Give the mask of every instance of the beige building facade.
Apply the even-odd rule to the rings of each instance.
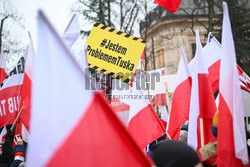
[[[147,71],[163,67],[167,67],[167,74],[173,74],[177,73],[179,61],[181,55],[180,48],[183,47],[187,58],[188,62],[192,59],[195,53],[196,42],[195,41],[195,35],[194,33],[195,29],[199,29],[202,45],[206,44],[207,38],[207,30],[199,23],[193,23],[191,19],[183,18],[179,17],[177,18],[172,18],[165,20],[160,21],[147,30],[147,38],[146,53],[147,63],[145,63],[145,59],[143,60],[144,65],[147,64]],[[206,17],[200,17],[199,20],[203,24],[207,24]]]

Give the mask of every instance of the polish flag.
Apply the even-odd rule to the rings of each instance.
[[[31,99],[31,95],[32,79],[33,59],[35,57],[35,53],[32,39],[30,33],[29,34],[30,42],[28,47],[27,60],[26,64],[25,65],[25,72],[21,96],[21,100],[20,107],[24,106],[23,111],[20,117],[20,121],[19,121],[22,125],[24,134],[28,134],[29,133],[25,131],[30,129],[30,114],[31,105],[30,107]],[[63,41],[65,42],[68,47],[71,47],[78,38],[80,34],[80,25],[79,21],[78,16],[77,14],[74,14],[71,19],[66,28],[63,35],[62,36]]]
[[[214,93],[218,90],[219,86],[219,73],[220,63],[221,49],[221,45],[214,36],[210,40],[210,42],[203,48],[202,49],[203,54],[201,55],[204,62],[203,61],[204,68],[207,68],[208,70],[210,82]],[[195,69],[196,69],[197,57],[194,57],[190,63],[189,62],[189,66],[191,74],[196,72]]]
[[[7,71],[6,73],[7,70],[5,56],[3,52],[1,54],[1,59],[0,64],[1,62],[0,67],[0,85],[2,83],[7,76]]]
[[[176,85],[177,85],[174,91],[173,97],[171,110],[169,118],[169,122],[168,125],[167,130],[170,136],[173,140],[178,140],[180,132],[181,126],[182,124],[188,120],[189,116],[190,99],[191,93],[191,89],[192,81],[188,65],[185,54],[183,48],[181,48],[181,56],[179,64],[178,71],[176,78]]]
[[[25,64],[25,71],[23,83],[23,86],[21,94],[20,109],[23,108],[22,115],[21,113],[19,121],[29,132],[30,128],[30,120],[31,100],[31,96],[32,78],[33,60],[35,56],[34,46],[33,45],[33,41],[29,32],[29,36],[30,42],[28,48],[27,56],[27,60]]]
[[[160,120],[149,101],[145,96],[138,83],[134,82],[137,85],[133,87],[132,97],[134,95],[135,95],[140,99],[129,98],[126,103],[130,105],[129,117],[128,130],[131,135],[132,135],[139,145],[141,149],[145,148],[146,146],[161,136],[165,134],[166,129]]]
[[[244,119],[242,100],[240,89],[239,78],[237,68],[235,51],[231,27],[227,5],[224,1],[223,3],[223,16],[222,39],[222,51],[220,73],[219,111],[218,134],[217,159],[217,163],[218,167],[231,166],[237,167],[249,164],[248,163],[248,157]]]
[[[159,5],[163,7],[173,14],[177,11],[181,2],[181,0],[154,0],[154,3]]]
[[[39,10],[38,17],[38,50],[35,59],[32,93],[32,104],[31,135],[27,155],[27,166],[116,166],[126,167],[129,166],[152,166],[152,163],[138,147],[128,133],[123,125],[110,107],[97,92],[84,88],[89,85],[88,78],[58,35],[43,13]]]
[[[120,101],[122,101],[130,106],[128,122],[125,122],[126,125],[128,125],[128,130],[131,135],[132,135],[139,145],[141,149],[143,149],[149,144],[161,136],[165,134],[165,128],[149,101],[145,96],[139,84],[135,81],[134,82],[134,87],[131,87],[125,83],[120,81],[121,80],[114,79],[112,82],[112,95],[117,97],[121,97]],[[125,89],[121,90],[117,89],[119,86]]]
[[[16,65],[10,72],[3,82],[2,83],[0,87],[0,104],[1,102],[0,109],[0,127],[13,123],[16,117],[19,110],[20,96],[21,90],[23,85],[24,71],[25,62],[27,54],[27,50],[26,50],[22,57],[19,60]]]
[[[207,144],[208,142],[214,139],[214,137],[211,131],[211,127],[214,114],[217,109],[212,89],[210,82],[207,68],[205,68],[203,63],[204,61],[202,56],[203,52],[200,40],[199,32],[200,31],[196,30],[196,52],[195,56],[197,59],[195,72],[192,76],[192,84],[190,104],[189,120],[189,124],[188,139],[187,143],[196,150]]]
[[[71,48],[73,45],[77,40],[80,35],[80,24],[79,19],[77,14],[74,14],[71,19],[66,28],[62,36],[63,41],[64,41],[69,48]]]
[[[210,34],[209,37],[210,39],[206,46],[203,49],[202,47],[203,53],[203,55],[202,55],[204,62],[204,66],[208,69],[210,82],[214,93],[219,89],[220,64],[222,52],[222,47],[215,37]],[[240,79],[240,81],[241,89],[246,91],[249,92],[250,92],[250,82],[249,78],[245,72],[241,69],[239,65],[237,65],[238,72]],[[195,68],[196,60],[197,59],[195,56],[189,64],[190,69],[191,73],[193,73]]]

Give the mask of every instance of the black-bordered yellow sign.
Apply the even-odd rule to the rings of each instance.
[[[125,33],[99,23],[95,23],[90,33],[89,37],[87,41],[87,51],[88,61],[89,67],[102,72],[107,75],[109,75],[113,78],[119,79],[124,82],[130,84],[130,82],[136,69],[138,63],[144,48],[146,44],[146,41]]]

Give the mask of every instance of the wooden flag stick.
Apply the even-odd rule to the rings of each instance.
[[[170,107],[170,101],[168,91],[168,84],[166,80],[165,82],[165,88],[166,94],[167,100],[166,98],[167,102],[167,109],[169,116],[170,114],[170,110],[171,112]]]
[[[170,103],[168,91],[168,84],[166,80],[165,82],[165,88],[166,94],[167,100],[166,98],[167,102],[167,110],[169,117],[170,115],[170,111],[171,113],[170,107]],[[166,130],[166,134],[170,140],[172,140],[170,136],[167,131],[167,128]]]
[[[201,142],[201,147],[205,146],[204,145],[204,129],[203,122],[203,118],[200,118],[200,128]]]
[[[24,104],[23,105],[16,118],[10,129],[12,132],[14,128],[15,127],[20,116],[23,110]]]

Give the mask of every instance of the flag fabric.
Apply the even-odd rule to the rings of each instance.
[[[132,96],[134,95],[138,97],[140,99],[134,98],[129,98],[127,104],[131,105],[130,106],[129,117],[128,130],[131,135],[132,135],[139,145],[141,149],[145,148],[146,146],[161,136],[165,134],[165,128],[146,96],[144,95],[142,90],[141,90],[139,85],[138,82],[133,82],[138,85],[133,87],[133,92]]]
[[[204,60],[203,63],[204,67],[208,69],[210,82],[214,93],[218,90],[219,86],[219,73],[220,63],[221,49],[221,45],[214,36],[210,40],[210,42],[206,44],[207,45],[203,48],[202,49],[203,54],[201,55],[203,60]],[[197,60],[197,57],[194,57],[189,64],[189,66],[191,74],[195,72]]]
[[[224,1],[223,4],[223,15],[222,38],[222,51],[220,71],[219,98],[219,110],[218,135],[217,158],[217,163],[218,167],[231,166],[237,167],[242,166],[248,164],[248,156],[246,139],[246,135],[244,125],[244,117],[243,112],[242,99],[240,89],[239,78],[237,68],[235,51],[231,27],[227,5]]]
[[[5,138],[4,137],[6,136],[7,132],[6,126],[4,126],[0,134],[0,138],[1,142],[0,140],[1,143],[5,142]]]
[[[221,45],[215,37],[210,33],[208,37],[208,42],[204,48],[202,48],[203,52],[202,56],[204,61],[204,65],[207,69],[208,67],[209,77],[212,87],[214,93],[219,90],[220,68],[220,64],[222,52],[222,47]],[[241,69],[239,65],[237,65],[238,72],[240,79],[240,81],[241,89],[245,91],[250,92],[250,82],[249,78],[245,72]],[[191,73],[193,73],[195,66],[196,58],[195,56],[189,64],[190,69]]]
[[[1,59],[0,64],[1,62],[0,67],[0,85],[2,83],[7,76],[7,72],[6,61],[4,53],[2,51],[1,55]]]
[[[31,135],[27,155],[27,166],[119,166],[123,167],[132,166],[151,166],[152,162],[145,156],[135,143],[110,107],[97,92],[86,88],[90,86],[88,77],[76,61],[45,16],[41,10],[38,14],[38,50],[35,59],[32,94],[32,106]]]
[[[169,118],[168,110],[167,112],[167,106],[166,105],[162,105],[160,106],[161,110],[161,120],[166,130],[167,127],[167,123]]]
[[[177,74],[176,79],[176,85],[177,85],[174,91],[173,97],[171,110],[169,118],[169,122],[168,125],[167,130],[170,136],[173,140],[178,140],[180,132],[181,126],[182,124],[188,120],[189,116],[190,99],[191,93],[191,89],[192,81],[190,73],[185,54],[183,48],[181,48],[181,56],[180,60]],[[185,96],[182,95],[186,94],[185,95]]]
[[[214,114],[217,109],[211,85],[207,68],[204,65],[204,61],[202,56],[203,52],[200,40],[199,32],[200,31],[196,30],[196,53],[195,55],[197,59],[195,72],[192,76],[192,81],[191,98],[190,103],[189,122],[188,139],[187,143],[196,150],[207,144],[208,142],[214,140],[214,137],[211,131],[212,122]]]
[[[239,65],[237,65],[238,75],[239,73],[240,85],[241,89],[249,93],[250,93],[250,80],[248,75],[243,71]]]
[[[137,142],[141,149],[144,149],[146,146],[159,137],[165,134],[165,130],[164,126],[157,115],[149,101],[143,92],[138,82],[139,81],[134,81],[134,85],[135,86],[131,87],[125,83],[120,81],[116,79],[115,78],[112,82],[112,96],[116,97],[120,97],[119,99],[130,106],[128,122],[124,123],[129,125],[128,126],[128,130],[129,132],[134,138]],[[124,89],[121,90],[117,89],[119,86]]]
[[[154,3],[159,5],[165,8],[170,12],[173,14],[177,11],[180,5],[181,1],[182,0],[154,0]]]
[[[0,100],[1,104],[0,109],[0,127],[13,123],[16,117],[19,110],[20,95],[23,83],[25,62],[27,54],[27,50],[26,50],[22,57],[19,60],[16,65],[10,72],[1,85],[0,90]]]
[[[21,99],[20,103],[21,107],[24,105],[22,114],[21,114],[19,122],[25,126],[24,130],[25,134],[27,134],[26,130],[30,130],[30,114],[31,105],[30,107],[31,101],[31,95],[32,79],[33,59],[35,55],[35,53],[32,39],[30,33],[29,34],[30,42],[28,47],[27,60],[26,64],[25,65],[25,73],[23,82],[23,86],[21,94]],[[65,42],[68,47],[71,47],[78,38],[80,34],[80,25],[79,21],[78,16],[77,14],[74,14],[71,19],[66,28],[63,35],[62,36],[63,41]],[[87,49],[83,50],[86,51],[86,50]]]
[[[62,38],[68,47],[71,48],[80,35],[80,24],[79,19],[77,14],[74,14],[71,19],[66,28],[62,36]]]
[[[153,81],[152,83],[147,86],[146,85],[146,89],[143,91],[146,96],[153,96],[150,100],[151,104],[154,106],[156,106],[167,105],[166,90],[165,84],[166,82],[166,67],[161,68],[150,71],[147,71],[138,77],[139,78],[140,76],[141,82],[146,82]]]
[[[25,64],[25,72],[23,81],[23,85],[21,93],[20,108],[23,108],[23,110],[19,120],[20,124],[24,124],[21,126],[25,126],[25,127],[29,132],[30,128],[30,120],[31,100],[31,96],[32,78],[33,64],[33,60],[35,56],[34,46],[33,45],[33,41],[29,32],[29,36],[30,42],[28,48],[27,56],[27,60]]]

